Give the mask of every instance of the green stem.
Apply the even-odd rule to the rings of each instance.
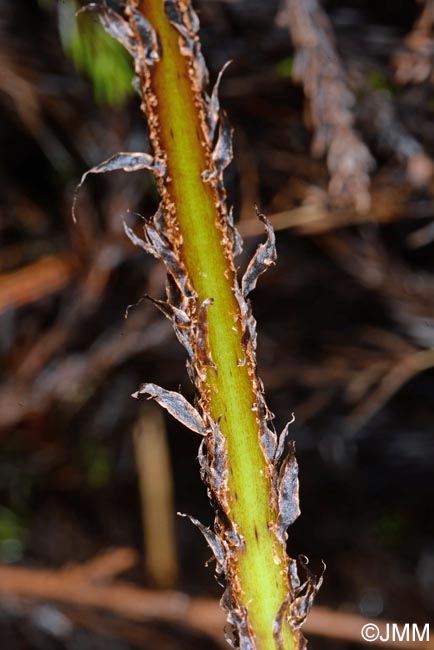
[[[151,93],[158,99],[158,125],[150,131],[155,153],[165,152],[168,180],[164,188],[166,199],[176,205],[176,219],[182,239],[181,251],[188,276],[200,302],[212,297],[213,303],[208,310],[209,353],[217,369],[208,368],[204,389],[212,418],[219,423],[227,444],[228,458],[228,500],[231,518],[245,542],[245,549],[238,554],[237,563],[240,597],[248,612],[248,621],[256,641],[256,647],[261,650],[275,650],[276,644],[273,635],[273,623],[289,589],[286,571],[287,564],[285,550],[277,545],[269,524],[277,520],[270,503],[271,479],[260,443],[258,419],[254,409],[256,402],[256,388],[250,363],[240,364],[245,356],[242,343],[242,315],[232,289],[234,282],[234,267],[227,257],[227,248],[222,240],[221,217],[216,194],[212,184],[202,181],[202,172],[209,168],[211,152],[204,138],[198,109],[201,99],[190,78],[188,58],[181,54],[179,44],[180,35],[167,19],[162,0],[146,0],[139,3],[139,8],[157,33],[161,46],[161,58],[150,70]],[[292,649],[295,641],[287,625],[283,635],[285,648]]]
[[[127,0],[123,14],[103,3],[88,6],[97,11],[104,28],[124,45],[134,58],[137,85],[142,97],[142,108],[147,118],[153,155],[139,152],[115,154],[83,175],[73,200],[88,174],[122,169],[126,171],[151,170],[156,177],[161,199],[160,207],[153,219],[144,221],[145,240],[141,240],[126,226],[130,240],[166,263],[168,302],[154,301],[172,322],[176,333],[188,352],[187,366],[197,392],[197,410],[180,395],[149,383],[143,384],[137,394],[153,398],[188,427],[205,436],[199,452],[201,473],[215,510],[214,533],[195,520],[216,556],[216,573],[224,575],[228,586],[223,601],[237,642],[242,650],[294,650],[306,647],[300,630],[322,581],[307,570],[307,560],[302,562],[307,577],[300,585],[296,561],[286,555],[287,529],[299,515],[298,494],[298,472],[293,443],[286,445],[287,426],[278,438],[268,425],[270,420],[256,366],[256,326],[247,297],[256,284],[257,278],[275,260],[274,235],[270,224],[261,216],[267,231],[267,242],[259,246],[239,286],[233,257],[239,252],[238,241],[227,206],[222,173],[231,159],[230,134],[214,91],[210,99],[205,91],[206,71],[197,34],[197,20],[188,0]]]

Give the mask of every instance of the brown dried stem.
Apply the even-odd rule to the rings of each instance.
[[[433,32],[434,24],[434,0],[420,0],[424,6],[420,16],[416,21],[411,31],[405,39],[403,49],[395,53],[394,59],[396,80],[400,83],[404,84],[411,83],[422,83],[433,78],[434,44],[434,36]]]
[[[161,411],[154,404],[144,404],[141,410],[135,427],[133,436],[141,499],[145,552],[145,566],[147,575],[154,586],[161,588],[171,588],[175,586],[178,572],[174,530],[173,484],[168,446],[167,433]]]
[[[180,592],[145,590],[120,579],[114,579],[117,574],[130,568],[138,560],[135,552],[130,549],[119,548],[107,551],[83,564],[55,570],[51,569],[27,568],[12,566],[0,566],[0,597],[4,600],[20,598],[52,601],[60,604],[84,607],[105,611],[132,621],[159,621],[168,624],[182,624],[193,630],[204,633],[223,647],[224,641],[222,630],[225,616],[214,599],[193,597]],[[360,630],[368,621],[359,615],[315,606],[306,624],[306,628],[311,634],[360,643]],[[432,642],[391,641],[378,643],[384,648],[400,647],[404,650],[433,650]],[[380,632],[386,637],[386,621],[376,619]]]
[[[373,158],[355,130],[353,110],[355,98],[348,84],[343,66],[336,51],[332,26],[327,16],[316,0],[286,0],[288,16],[288,24],[295,52],[295,63],[294,76],[303,86],[307,101],[306,112],[306,122],[314,133],[312,148],[314,155],[319,156],[327,155],[327,163],[330,175],[329,191],[333,200],[344,206],[354,206],[357,212],[368,212],[370,205],[369,182],[369,173],[374,163]]]

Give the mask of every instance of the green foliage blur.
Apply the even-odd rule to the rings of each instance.
[[[104,104],[115,107],[121,107],[132,93],[133,66],[130,57],[121,45],[106,33],[100,24],[96,14],[92,12],[83,12],[76,15],[79,8],[78,3],[73,0],[64,0],[57,5],[60,37],[64,51],[70,57],[78,71],[86,76],[92,81],[95,99],[98,104]]]
[[[0,562],[12,563],[20,560],[23,553],[26,531],[22,521],[16,513],[4,507],[0,506]]]
[[[112,473],[112,461],[105,447],[102,445],[90,440],[83,440],[80,445],[80,454],[87,484],[93,488],[102,488],[109,484]]]
[[[293,75],[294,65],[294,56],[289,56],[280,60],[274,67],[275,72],[278,77],[282,79],[291,79]]]

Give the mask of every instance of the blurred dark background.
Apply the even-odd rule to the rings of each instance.
[[[295,413],[292,435],[296,439],[300,470],[302,515],[290,530],[289,553],[305,553],[317,571],[323,558],[328,567],[317,605],[399,622],[426,623],[434,619],[434,349],[434,181],[433,2],[350,0],[323,2],[309,1],[203,0],[195,3],[201,20],[201,40],[212,81],[228,58],[233,60],[221,83],[221,100],[233,126],[235,159],[226,175],[228,193],[246,243],[239,265],[244,267],[262,235],[255,218],[255,202],[269,216],[277,231],[278,263],[263,276],[251,300],[258,323],[260,371],[278,430]],[[84,563],[112,546],[136,548],[141,559],[123,578],[143,587],[170,586],[193,595],[219,596],[205,542],[185,518],[169,519],[175,511],[187,512],[210,525],[213,516],[197,469],[198,439],[165,415],[163,421],[130,397],[142,380],[193,395],[186,376],[184,353],[163,316],[146,300],[134,306],[145,293],[162,299],[165,277],[161,265],[130,244],[123,232],[122,218],[138,230],[141,215],[151,215],[159,199],[150,176],[117,172],[89,179],[79,196],[77,225],[71,219],[72,192],[84,171],[117,151],[144,151],[148,147],[146,125],[131,87],[132,69],[127,55],[103,33],[94,14],[74,15],[79,5],[71,0],[0,0],[0,128],[1,156],[0,241],[0,560],[3,565],[57,570],[69,564]],[[0,637],[6,650],[41,649],[212,648],[211,643],[180,629],[118,622],[110,627],[75,606],[37,603],[12,593],[0,600]],[[169,490],[163,499],[175,542],[168,572],[162,577],[146,556],[159,533],[148,506],[149,468],[141,466],[137,442],[152,421],[160,432],[163,463],[167,444],[172,468],[160,472],[160,483],[173,478],[173,501]],[[358,643],[310,636],[311,649],[358,648]]]

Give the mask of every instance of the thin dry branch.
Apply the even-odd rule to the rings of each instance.
[[[368,212],[370,205],[369,182],[369,174],[374,165],[374,161],[368,149],[354,129],[354,118],[353,109],[355,102],[355,97],[349,86],[344,69],[336,50],[332,26],[327,16],[316,0],[286,0],[288,19],[288,25],[295,51],[295,63],[294,76],[303,86],[307,101],[306,110],[306,122],[314,133],[312,151],[315,156],[327,155],[327,163],[330,175],[329,193],[332,199],[338,204],[346,206],[354,206],[357,212]]]
[[[269,219],[275,231],[290,229],[295,229],[298,234],[305,236],[313,236],[344,228],[350,225],[370,223],[387,224],[391,222],[408,218],[408,201],[411,189],[408,185],[401,185],[400,187],[390,186],[372,189],[372,207],[369,213],[360,213],[353,209],[341,210],[331,208],[319,191],[317,198],[307,187],[305,200],[302,205],[270,214]],[[262,231],[257,219],[249,218],[238,223],[237,227],[243,238],[259,236]],[[428,214],[422,216],[430,216],[432,212],[432,207]]]
[[[133,312],[126,322],[122,332],[117,329],[107,331],[96,340],[86,354],[70,353],[54,363],[36,382],[16,380],[5,384],[0,388],[0,429],[9,427],[29,417],[43,415],[56,401],[80,404],[83,386],[94,391],[106,378],[108,372],[122,362],[131,357],[162,344],[169,336],[171,332],[169,324],[157,319],[151,321],[149,310],[140,309]]]
[[[154,586],[161,588],[171,588],[175,586],[178,573],[174,528],[175,509],[173,495],[173,483],[166,428],[161,411],[150,402],[141,406],[133,437],[141,500],[145,553],[145,566],[147,575]]]
[[[34,569],[12,566],[0,566],[0,597],[4,600],[20,598],[52,601],[57,603],[84,607],[108,612],[132,621],[144,622],[151,621],[182,625],[206,635],[225,648],[223,630],[225,617],[216,600],[209,598],[191,597],[183,593],[172,591],[153,591],[140,588],[118,579],[110,582],[120,571],[125,571],[135,563],[137,556],[131,549],[115,549],[106,552],[82,565],[66,567],[59,570]],[[354,642],[361,642],[361,630],[368,621],[359,615],[337,611],[315,606],[304,627],[310,634]],[[395,642],[391,641],[381,643],[382,648],[400,648],[404,650],[433,650],[434,643],[404,641]],[[382,634],[387,634],[386,621],[375,620]]]
[[[71,282],[78,270],[79,264],[76,256],[72,253],[60,253],[46,256],[32,263],[10,272],[0,274],[0,313],[10,309],[15,309],[62,290]]]
[[[361,285],[378,293],[389,308],[392,316],[404,332],[420,347],[429,349],[434,346],[434,279],[429,273],[420,271],[416,272],[399,260],[392,258],[376,237],[366,238],[349,237],[344,234],[328,234],[318,240],[321,244],[346,271],[358,280]]]
[[[354,430],[358,430],[368,422],[402,387],[406,383],[418,374],[430,368],[434,367],[434,349],[427,350],[419,350],[409,355],[404,356],[389,368],[380,379],[377,385],[369,394],[353,411],[349,417],[349,421],[350,427]]]
[[[396,52],[394,57],[395,73],[395,77],[398,82],[402,84],[412,83],[417,84],[429,80],[433,81],[434,51],[434,40],[433,36],[434,18],[434,0],[420,0],[424,5],[421,14],[414,24],[413,28],[404,40],[404,48],[400,51]]]
[[[370,88],[368,83],[362,82],[364,97],[359,107],[359,115],[367,132],[372,132],[379,150],[383,153],[395,156],[397,160],[405,164],[407,179],[411,186],[419,188],[428,186],[433,176],[434,170],[434,163],[425,151],[423,145],[413,136],[399,119],[392,96],[389,91],[383,89],[374,91]]]

